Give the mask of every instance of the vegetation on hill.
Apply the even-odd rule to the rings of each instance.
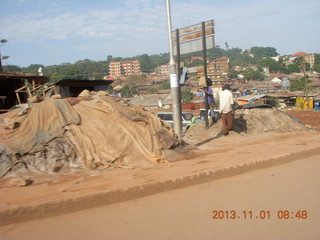
[[[101,79],[109,74],[109,65],[110,61],[119,61],[132,60],[136,59],[140,61],[142,72],[147,73],[154,72],[156,67],[159,65],[168,63],[170,54],[166,53],[152,55],[144,54],[129,58],[107,56],[106,61],[94,61],[87,59],[78,61],[74,63],[63,63],[58,65],[46,66],[39,64],[33,64],[27,67],[23,68],[14,65],[8,66],[4,66],[4,71],[13,71],[37,74],[41,66],[43,74],[50,75],[50,81],[55,82],[62,79]],[[278,54],[275,48],[269,47],[253,47],[249,50],[243,51],[239,48],[223,49],[219,46],[215,48],[207,51],[207,58],[213,60],[225,56],[229,58],[230,69],[236,66],[245,67],[256,65],[259,70],[248,69],[241,72],[230,70],[229,77],[234,78],[240,73],[244,75],[246,79],[251,80],[251,79],[260,80],[264,80],[263,70],[268,68],[270,73],[278,73],[289,74],[295,72],[302,72],[301,63],[303,57],[298,57],[293,63],[287,66],[285,63],[286,58],[280,58],[279,62],[271,58],[277,56]],[[187,54],[182,56],[181,59],[187,67],[195,66],[204,64],[202,60],[198,60],[191,62],[189,59],[194,56],[202,56],[202,52],[195,52],[197,53]],[[320,72],[320,54],[315,54],[315,63],[313,70]],[[310,70],[310,65],[306,64],[306,70]],[[143,76],[139,81],[144,80]]]

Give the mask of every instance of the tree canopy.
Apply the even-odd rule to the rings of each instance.
[[[50,76],[50,81],[53,82],[64,79],[101,79],[105,76],[109,75],[109,63],[112,61],[116,61],[139,60],[141,65],[142,72],[147,73],[154,72],[157,66],[169,63],[169,53],[161,53],[152,55],[144,54],[128,58],[116,57],[106,54],[106,61],[93,61],[88,59],[80,60],[74,63],[62,63],[58,65],[46,66],[39,64],[33,64],[27,67],[22,68],[13,65],[7,66],[3,66],[4,71],[12,71],[38,74],[38,69],[42,67],[42,73]],[[261,73],[265,68],[269,70],[270,73],[285,73],[289,74],[295,72],[301,72],[301,58],[297,58],[294,63],[287,66],[282,58],[278,61],[270,58],[279,55],[274,47],[260,47],[256,46],[244,51],[239,48],[230,48],[229,44],[226,41],[226,49],[222,49],[218,44],[215,48],[207,50],[207,58],[213,60],[225,56],[230,59],[229,63],[230,69],[236,66],[247,67],[252,64],[256,64],[260,72],[249,71],[241,72],[243,74],[249,79],[255,78],[262,79]],[[188,67],[203,65],[203,60],[196,60],[190,63],[190,58],[194,56],[202,56],[203,52],[194,52],[196,53],[186,54],[181,56],[181,61]],[[313,70],[320,72],[320,54],[315,54],[315,63],[313,67]],[[230,70],[229,77],[235,77],[240,73]],[[310,65],[306,64],[306,70],[310,70]],[[144,81],[143,77],[138,81]],[[138,76],[133,77],[137,80]]]
[[[278,54],[275,48],[271,47],[259,47],[255,46],[257,47],[252,47],[250,50],[251,53],[255,55],[253,56],[256,58],[271,57],[274,57],[278,55]]]

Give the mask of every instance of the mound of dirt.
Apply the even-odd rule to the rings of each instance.
[[[265,132],[277,132],[282,133],[300,131],[308,131],[311,129],[306,126],[297,120],[278,110],[273,108],[255,108],[251,109],[237,109],[235,113],[233,131],[240,133],[257,134]],[[215,136],[220,132],[221,128],[221,121],[217,120],[207,131],[205,128],[205,124],[204,122],[197,124],[189,129],[186,134],[195,136],[198,135],[204,135]]]
[[[174,148],[178,143],[173,134],[157,117],[139,107],[131,105],[121,100],[107,96],[97,96],[66,99],[47,99],[39,103],[31,103],[23,108],[17,108],[7,113],[0,115],[0,172],[1,176],[14,174],[20,172],[43,173],[66,172],[76,168],[92,169],[112,167],[151,167],[164,165],[167,163],[166,150]]]

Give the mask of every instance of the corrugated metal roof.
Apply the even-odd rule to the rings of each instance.
[[[87,80],[69,79],[63,79],[65,80],[60,80],[52,84],[55,85],[108,85],[112,83],[114,81],[110,80]]]
[[[267,95],[249,95],[245,96],[242,96],[234,99],[237,100],[243,100],[245,101],[256,100],[266,96]]]

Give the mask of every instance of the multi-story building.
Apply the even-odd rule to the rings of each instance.
[[[208,64],[208,74],[216,72],[228,72],[229,68],[229,58],[227,57],[224,57],[216,59]]]
[[[159,76],[164,77],[168,77],[170,74],[170,68],[169,64],[162,64],[164,65],[159,65],[156,69],[156,74]]]
[[[115,61],[110,62],[109,67],[110,76],[114,78],[116,77],[125,76],[136,74],[141,74],[141,68],[139,60],[132,60],[134,61],[129,61],[113,62]]]
[[[162,77],[169,77],[170,75],[170,65],[168,64],[163,64],[158,66],[157,65],[156,71],[156,75]],[[184,67],[184,62],[180,62],[180,68]],[[176,64],[176,68],[178,67]]]
[[[210,77],[213,82],[213,84],[224,84],[222,83],[226,80],[229,69],[229,58],[225,57],[220,58],[214,60],[207,65],[207,71],[208,77]]]
[[[300,56],[302,56],[304,60],[304,62],[309,63],[311,68],[314,66],[315,58],[316,57],[312,54],[307,53],[303,52],[299,52],[295,54],[290,57],[289,58],[289,59],[291,62],[296,58]]]

